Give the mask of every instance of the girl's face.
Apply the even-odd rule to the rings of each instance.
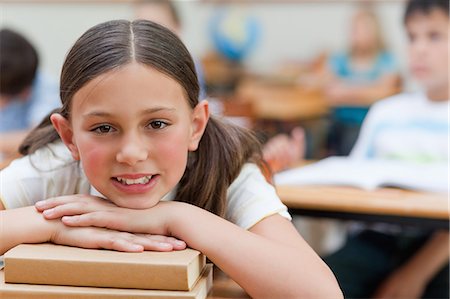
[[[375,21],[368,15],[362,12],[360,12],[354,17],[352,21],[351,38],[351,44],[353,49],[359,51],[372,51],[378,47],[377,32],[377,27]]]
[[[72,100],[70,123],[61,116],[51,118],[54,124],[75,159],[79,159],[90,182],[98,191],[118,206],[130,208],[149,208],[153,206],[179,182],[186,168],[188,152],[196,150],[208,120],[208,105],[206,101],[199,103],[195,109],[191,109],[181,86],[171,78],[149,67],[134,62],[115,70],[98,76],[76,92]]]

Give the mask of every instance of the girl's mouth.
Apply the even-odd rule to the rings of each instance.
[[[112,177],[112,182],[115,187],[122,192],[130,194],[137,194],[149,192],[151,190],[155,187],[158,181],[159,175],[154,173],[153,175],[146,175],[138,177],[131,178],[130,176],[126,177],[124,176]]]
[[[116,177],[113,179],[115,179],[119,182],[125,185],[132,185],[139,184],[144,185],[146,184],[152,179],[153,175],[147,175],[149,176],[144,176],[136,179],[132,179],[120,177]]]

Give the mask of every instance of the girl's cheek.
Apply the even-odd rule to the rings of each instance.
[[[86,150],[81,153],[81,159],[83,163],[83,166],[86,171],[91,170],[95,171],[96,170],[98,171],[106,166],[105,161],[107,160],[108,154],[106,150],[105,150],[100,146],[96,145],[92,145],[92,146],[87,147],[84,149]]]

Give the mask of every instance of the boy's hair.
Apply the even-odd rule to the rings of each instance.
[[[30,42],[21,35],[20,34],[9,29],[0,29],[0,94],[11,96],[15,96],[31,85],[34,79],[38,65],[38,56],[37,52]]]
[[[418,13],[425,14],[429,14],[433,9],[437,9],[442,10],[445,14],[449,15],[449,0],[410,0],[407,5],[406,8],[404,18],[404,23],[406,23],[412,15]]]
[[[103,23],[91,28],[78,39],[66,57],[61,73],[60,94],[63,106],[56,111],[69,120],[72,99],[75,93],[90,81],[102,74],[135,61],[153,68],[178,82],[184,90],[186,99],[192,109],[198,104],[199,86],[193,61],[187,49],[176,35],[164,27],[153,22],[145,20],[128,21],[124,20],[117,20]],[[186,170],[178,185],[176,200],[191,203],[221,216],[225,214],[227,189],[239,173],[244,163],[254,161],[262,167],[260,144],[250,132],[230,124],[226,124],[211,116],[196,152],[190,152]],[[49,115],[43,121],[25,140],[18,150],[25,155],[60,138],[49,120]]]

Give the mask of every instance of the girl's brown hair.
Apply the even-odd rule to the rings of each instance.
[[[70,120],[71,101],[75,93],[88,82],[101,74],[135,61],[151,67],[169,76],[180,84],[184,90],[191,109],[198,105],[199,85],[193,61],[187,49],[175,34],[161,26],[150,21],[138,20],[132,22],[123,20],[116,20],[103,23],[91,28],[78,39],[68,54],[62,68],[60,87],[60,94],[62,102],[62,107],[55,111]],[[187,167],[178,187],[176,200],[191,203],[221,216],[225,214],[227,190],[229,186],[238,175],[244,163],[251,161],[262,167],[260,145],[257,139],[248,131],[211,117],[201,140],[197,151],[189,153]],[[32,153],[47,144],[59,139],[59,136],[51,124],[49,114],[37,128],[33,130],[20,147],[20,152],[25,155]]]

